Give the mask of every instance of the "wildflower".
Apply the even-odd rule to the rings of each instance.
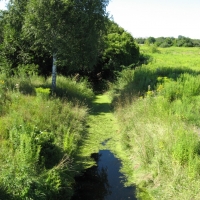
[[[19,84],[17,84],[15,85],[16,89],[19,89]]]

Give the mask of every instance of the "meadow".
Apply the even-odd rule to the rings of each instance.
[[[199,66],[200,60],[199,56],[200,54],[199,47],[190,48],[186,47],[180,47],[160,48],[154,46],[154,45],[147,47],[149,46],[142,45],[144,46],[140,46],[140,52],[145,54],[146,53],[153,57],[153,61],[154,67],[168,67],[177,68],[181,67],[188,68],[190,69],[199,71]]]
[[[113,98],[113,105],[115,109],[115,113],[120,127],[120,139],[117,141],[121,144],[126,155],[121,157],[123,164],[122,172],[127,176],[127,185],[136,185],[138,199],[172,199],[176,200],[181,199],[200,199],[200,194],[199,190],[200,184],[200,108],[200,60],[199,56],[200,52],[200,48],[180,48],[176,47],[166,48],[158,48],[154,46],[140,46],[140,51],[149,58],[149,63],[136,68],[134,70],[126,69],[120,73],[117,81],[111,87],[110,93]]]

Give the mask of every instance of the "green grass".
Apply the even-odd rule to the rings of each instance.
[[[91,153],[97,152],[102,149],[106,149],[109,147],[107,146],[109,142],[105,142],[113,139],[115,134],[118,133],[118,126],[115,120],[116,120],[112,112],[111,103],[111,98],[107,95],[109,94],[105,94],[103,95],[96,95],[96,97],[94,101],[93,102],[92,106],[88,120],[87,127],[88,125],[88,135],[85,139],[83,147],[83,149],[81,149],[81,154],[85,156],[89,156],[90,158]]]
[[[78,82],[71,79],[58,76],[58,83],[59,93],[51,95],[48,81],[43,78],[36,75],[16,75],[10,78],[1,73],[0,78],[0,145],[1,149],[0,156],[0,163],[1,167],[0,172],[0,199],[58,199],[62,198],[69,199],[73,192],[74,176],[84,167],[78,156],[78,148],[87,134],[86,127],[86,122],[88,114],[88,109],[87,105],[94,97],[93,91],[89,88],[85,80]],[[66,91],[73,91],[69,93],[69,97]],[[79,93],[84,90],[83,94]]]
[[[200,141],[199,137],[200,117],[199,103],[200,93],[200,87],[199,48],[173,48],[159,49],[159,53],[149,53],[152,58],[152,62],[139,68],[137,68],[133,71],[127,70],[122,72],[118,80],[112,87],[111,93],[114,98],[113,104],[115,107],[115,115],[118,120],[121,136],[121,140],[116,140],[122,147],[126,153],[125,158],[121,157],[124,164],[122,170],[127,177],[127,185],[136,184],[138,193],[137,194],[139,199],[172,199],[176,200],[181,199],[200,199],[199,187],[200,183]],[[151,51],[145,46],[141,49],[147,53]]]
[[[199,58],[200,52],[200,48],[198,47],[191,48],[185,47],[179,47],[161,48],[157,48],[158,52],[154,53],[151,53],[151,47],[148,47],[144,45],[143,44],[140,48],[141,53],[147,54],[151,56],[153,58],[151,62],[153,62],[148,66],[151,66],[153,68],[160,68],[164,67],[177,68],[188,68],[192,70],[199,71],[200,67],[200,56]]]
[[[61,197],[69,200],[73,192],[74,176],[82,169],[94,165],[94,161],[90,158],[91,153],[97,152],[102,149],[110,149],[122,162],[122,171],[127,177],[126,185],[136,185],[139,199],[175,199],[200,199],[199,189],[200,183],[200,142],[199,137],[200,117],[200,71],[199,48],[178,48],[174,47],[162,49],[158,47],[155,51],[145,46],[141,46],[141,51],[151,57],[148,64],[134,70],[126,69],[119,73],[118,80],[112,85],[109,92],[95,97],[86,79],[80,80],[58,76],[56,93],[50,95],[51,78],[38,77],[34,72],[26,76],[23,70],[12,77],[8,77],[5,73],[0,74],[0,144],[1,148],[0,157],[0,199],[57,199]]]

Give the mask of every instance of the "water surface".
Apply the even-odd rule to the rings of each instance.
[[[80,176],[76,178],[76,183],[75,194],[72,198],[72,200],[127,200],[125,199],[132,200],[136,200],[135,193],[134,195],[135,189],[134,187],[124,187],[124,179],[123,175],[119,171],[121,166],[121,162],[108,150],[100,150],[99,153],[92,154],[92,156],[95,160],[97,162],[97,166],[94,166],[88,169]]]

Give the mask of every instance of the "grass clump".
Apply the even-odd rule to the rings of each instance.
[[[83,102],[89,105],[94,98],[95,97],[91,86],[86,78],[81,78],[78,80],[77,81],[76,77],[65,77],[60,75],[60,76],[57,77],[57,86],[55,91],[56,95],[62,97],[62,98],[66,98],[69,100],[73,101],[73,102],[78,100],[79,102]],[[52,86],[51,85],[51,78],[48,78],[46,82],[48,87]]]

